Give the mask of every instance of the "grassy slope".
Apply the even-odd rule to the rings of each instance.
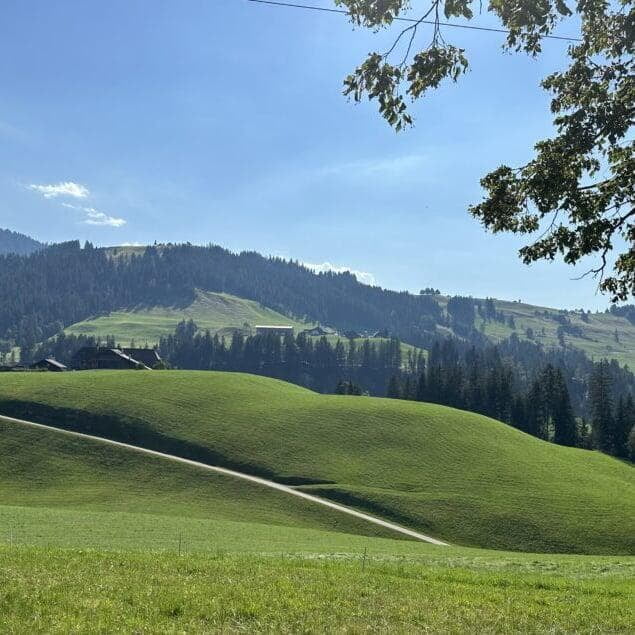
[[[502,558],[483,566],[401,560],[367,560],[363,566],[359,558],[311,558],[216,554],[212,556],[198,555],[101,553],[0,547],[0,612],[4,630],[11,633],[126,632],[509,632],[631,632],[632,579],[628,580],[628,568],[617,562],[581,562],[572,570],[532,558],[506,568]]]
[[[635,326],[624,318],[605,313],[589,314],[589,322],[584,322],[578,313],[569,312],[566,316],[570,319],[572,326],[580,328],[583,336],[563,335],[567,346],[582,350],[597,360],[605,358],[617,360],[621,365],[628,364],[631,369],[635,369]],[[547,348],[559,346],[557,334],[560,323],[548,316],[555,316],[562,313],[556,309],[541,307],[518,302],[495,300],[496,308],[507,316],[513,316],[516,328],[512,329],[508,325],[493,321],[485,321],[477,316],[475,326],[480,329],[494,342],[498,342],[509,337],[512,333],[516,333],[520,339],[526,339],[526,328],[531,328],[534,333],[533,341],[543,344]],[[447,297],[439,296],[438,300],[443,307],[447,302]],[[617,329],[619,341],[614,340]]]
[[[188,307],[141,307],[128,311],[116,311],[106,315],[74,324],[66,329],[66,333],[100,336],[114,335],[117,342],[126,345],[133,339],[137,345],[158,343],[159,337],[172,333],[179,322],[185,319],[193,319],[201,329],[209,329],[214,332],[227,328],[241,328],[246,322],[252,326],[259,324],[278,324],[294,326],[296,333],[312,325],[285,316],[255,302],[226,294],[197,291],[195,301]]]
[[[283,315],[256,302],[226,294],[198,291],[196,299],[189,307],[141,307],[126,311],[118,311],[74,324],[66,329],[67,333],[101,336],[114,335],[117,342],[127,346],[133,339],[137,345],[147,343],[151,345],[157,343],[161,336],[173,332],[178,322],[184,319],[192,319],[203,329],[209,329],[214,332],[242,327],[246,322],[253,327],[257,324],[285,324],[295,326],[296,333],[313,325]],[[591,314],[588,323],[583,321],[578,314],[568,313],[573,326],[581,328],[582,337],[565,334],[566,345],[582,350],[595,359],[614,359],[635,369],[635,327],[624,318],[605,313]],[[534,341],[542,343],[546,347],[559,346],[557,335],[558,322],[544,314],[557,315],[560,311],[522,303],[496,300],[497,310],[514,317],[516,328],[493,321],[484,321],[478,316],[475,323],[492,341],[497,342],[508,337],[515,332],[521,339],[525,339],[527,327],[534,331]],[[402,347],[404,358],[413,347],[404,343]],[[446,297],[438,295],[437,299],[443,307],[448,302]],[[329,336],[331,343],[337,342],[337,336]],[[619,341],[614,340],[617,329]],[[446,329],[439,327],[440,332]]]
[[[303,502],[189,467],[57,433],[0,423],[0,574],[0,620],[6,632],[207,632],[211,630],[288,631],[362,630],[500,632],[545,630],[586,632],[629,631],[635,558],[517,554],[451,547],[441,548],[416,542],[350,534],[370,529],[346,524],[346,518],[303,507]]]
[[[83,540],[95,541],[104,533],[104,546],[110,546],[133,529],[129,542],[143,526],[140,543],[169,534],[172,538],[189,524],[193,526],[190,535],[200,537],[220,523],[259,523],[372,535],[394,535],[363,522],[275,491],[226,476],[58,432],[39,430],[0,420],[0,519],[4,527],[10,527],[16,536],[41,533],[42,539],[58,544],[65,539],[75,546]],[[110,512],[110,518],[105,523],[99,512]],[[158,522],[156,515],[172,517]],[[157,533],[158,526],[166,529]]]
[[[140,373],[105,371],[63,374],[16,374],[0,381],[0,411],[64,425],[81,425],[103,435],[114,434],[112,423],[97,417],[106,413],[123,423],[124,434],[156,447],[214,460],[228,463],[281,479],[292,477],[333,483],[307,487],[321,494],[346,501],[458,544],[532,551],[573,551],[593,553],[632,553],[634,541],[625,521],[635,514],[635,474],[631,467],[601,454],[559,447],[538,440],[484,417],[434,405],[377,399],[317,395],[295,386],[262,377],[206,372],[166,372]],[[75,419],[70,412],[53,412],[53,407],[82,411]]]

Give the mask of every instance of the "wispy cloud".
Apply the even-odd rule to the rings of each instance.
[[[92,207],[79,206],[67,203],[61,203],[64,207],[84,212],[86,216],[82,223],[97,226],[121,227],[128,222],[124,219],[111,216]]]
[[[429,160],[423,155],[411,154],[401,156],[364,159],[327,166],[321,169],[323,175],[329,175],[346,176],[360,178],[388,178],[401,177],[412,174],[421,174],[426,168]]]
[[[108,215],[93,208],[86,208],[87,218],[83,221],[87,224],[101,226],[120,227],[126,224],[126,219],[114,217]]]
[[[27,187],[32,190],[42,194],[43,197],[48,199],[60,197],[68,197],[82,199],[87,198],[90,193],[86,186],[70,181],[55,184],[32,184]]]
[[[374,276],[372,273],[356,270],[346,266],[341,266],[326,262],[318,264],[303,262],[301,264],[314,272],[319,273],[330,271],[337,273],[349,272],[357,277],[357,279],[364,284],[371,285],[375,285],[376,281]]]

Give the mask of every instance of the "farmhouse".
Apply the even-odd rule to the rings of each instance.
[[[319,325],[316,327],[302,331],[303,334],[309,336],[320,336],[335,335],[337,334],[335,330],[329,327],[323,327]]]
[[[53,372],[62,372],[67,370],[67,367],[53,358],[46,358],[41,360],[30,365],[30,369],[37,370],[47,370]]]
[[[162,361],[161,358],[155,349],[145,348],[121,348],[122,352],[137,361],[152,369],[153,368]]]
[[[293,336],[294,330],[292,326],[268,325],[256,325],[255,327],[257,335],[265,335],[269,334],[283,337],[287,335]]]
[[[76,370],[85,370],[108,369],[120,370],[131,369],[142,369],[149,370],[161,360],[156,352],[149,349],[122,349],[99,347],[83,347],[74,355],[71,366]],[[151,362],[151,366],[133,356],[126,351],[134,352],[146,361]]]

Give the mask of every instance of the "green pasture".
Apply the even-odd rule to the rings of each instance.
[[[602,454],[548,444],[486,417],[436,405],[363,397],[321,395],[273,379],[233,373],[173,371],[136,372],[99,371],[61,374],[13,374],[0,381],[0,413],[71,428],[265,476],[384,517],[457,545],[524,551],[633,554],[634,541],[629,519],[635,517],[635,478],[632,466]]]

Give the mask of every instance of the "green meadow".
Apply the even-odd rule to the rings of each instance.
[[[456,545],[533,552],[608,554],[632,554],[633,534],[630,521],[635,515],[635,478],[632,466],[599,453],[561,447],[533,438],[499,422],[478,415],[436,405],[363,397],[320,395],[273,379],[232,373],[162,371],[153,372],[100,371],[62,374],[23,373],[3,377],[0,383],[0,413],[87,432],[271,478],[400,523]]]
[[[81,334],[98,337],[114,336],[118,344],[129,345],[132,340],[138,345],[148,344],[153,345],[158,343],[161,337],[173,333],[178,323],[183,320],[194,320],[201,330],[208,329],[213,332],[221,332],[225,329],[244,328],[245,323],[252,328],[257,325],[292,325],[297,333],[314,325],[283,315],[254,301],[242,299],[228,294],[208,292],[197,290],[194,302],[185,307],[173,306],[137,307],[133,309],[116,311],[74,324],[65,329],[65,333],[77,335]]]
[[[185,465],[57,431],[47,431],[0,420],[0,624],[6,633],[131,632],[282,632],[362,631],[437,632],[630,632],[635,561],[632,556],[593,556],[517,553],[451,546],[445,548],[409,540],[395,540],[378,528],[271,490]]]
[[[570,321],[575,333],[564,333],[564,341],[566,346],[582,350],[590,357],[596,360],[607,359],[614,359],[621,365],[628,365],[631,369],[635,368],[635,326],[625,318],[606,313],[588,313],[588,321],[584,321],[578,312],[569,312],[565,315]],[[553,317],[564,314],[559,310],[531,305],[520,302],[495,300],[496,309],[514,318],[515,328],[496,321],[486,321],[477,316],[475,323],[476,328],[480,330],[494,343],[504,340],[514,333],[521,339],[527,339],[527,329],[533,330],[533,341],[542,344],[546,349],[560,347],[557,334],[560,323]],[[447,298],[442,298],[438,301],[443,305],[447,303]]]
[[[123,553],[0,546],[0,615],[5,633],[204,632],[491,632],[495,633],[574,632],[579,633],[632,632],[632,562],[603,560],[577,561],[573,567],[559,562],[534,560],[507,562],[503,556],[466,564],[434,559],[388,559],[323,556],[232,554]]]

